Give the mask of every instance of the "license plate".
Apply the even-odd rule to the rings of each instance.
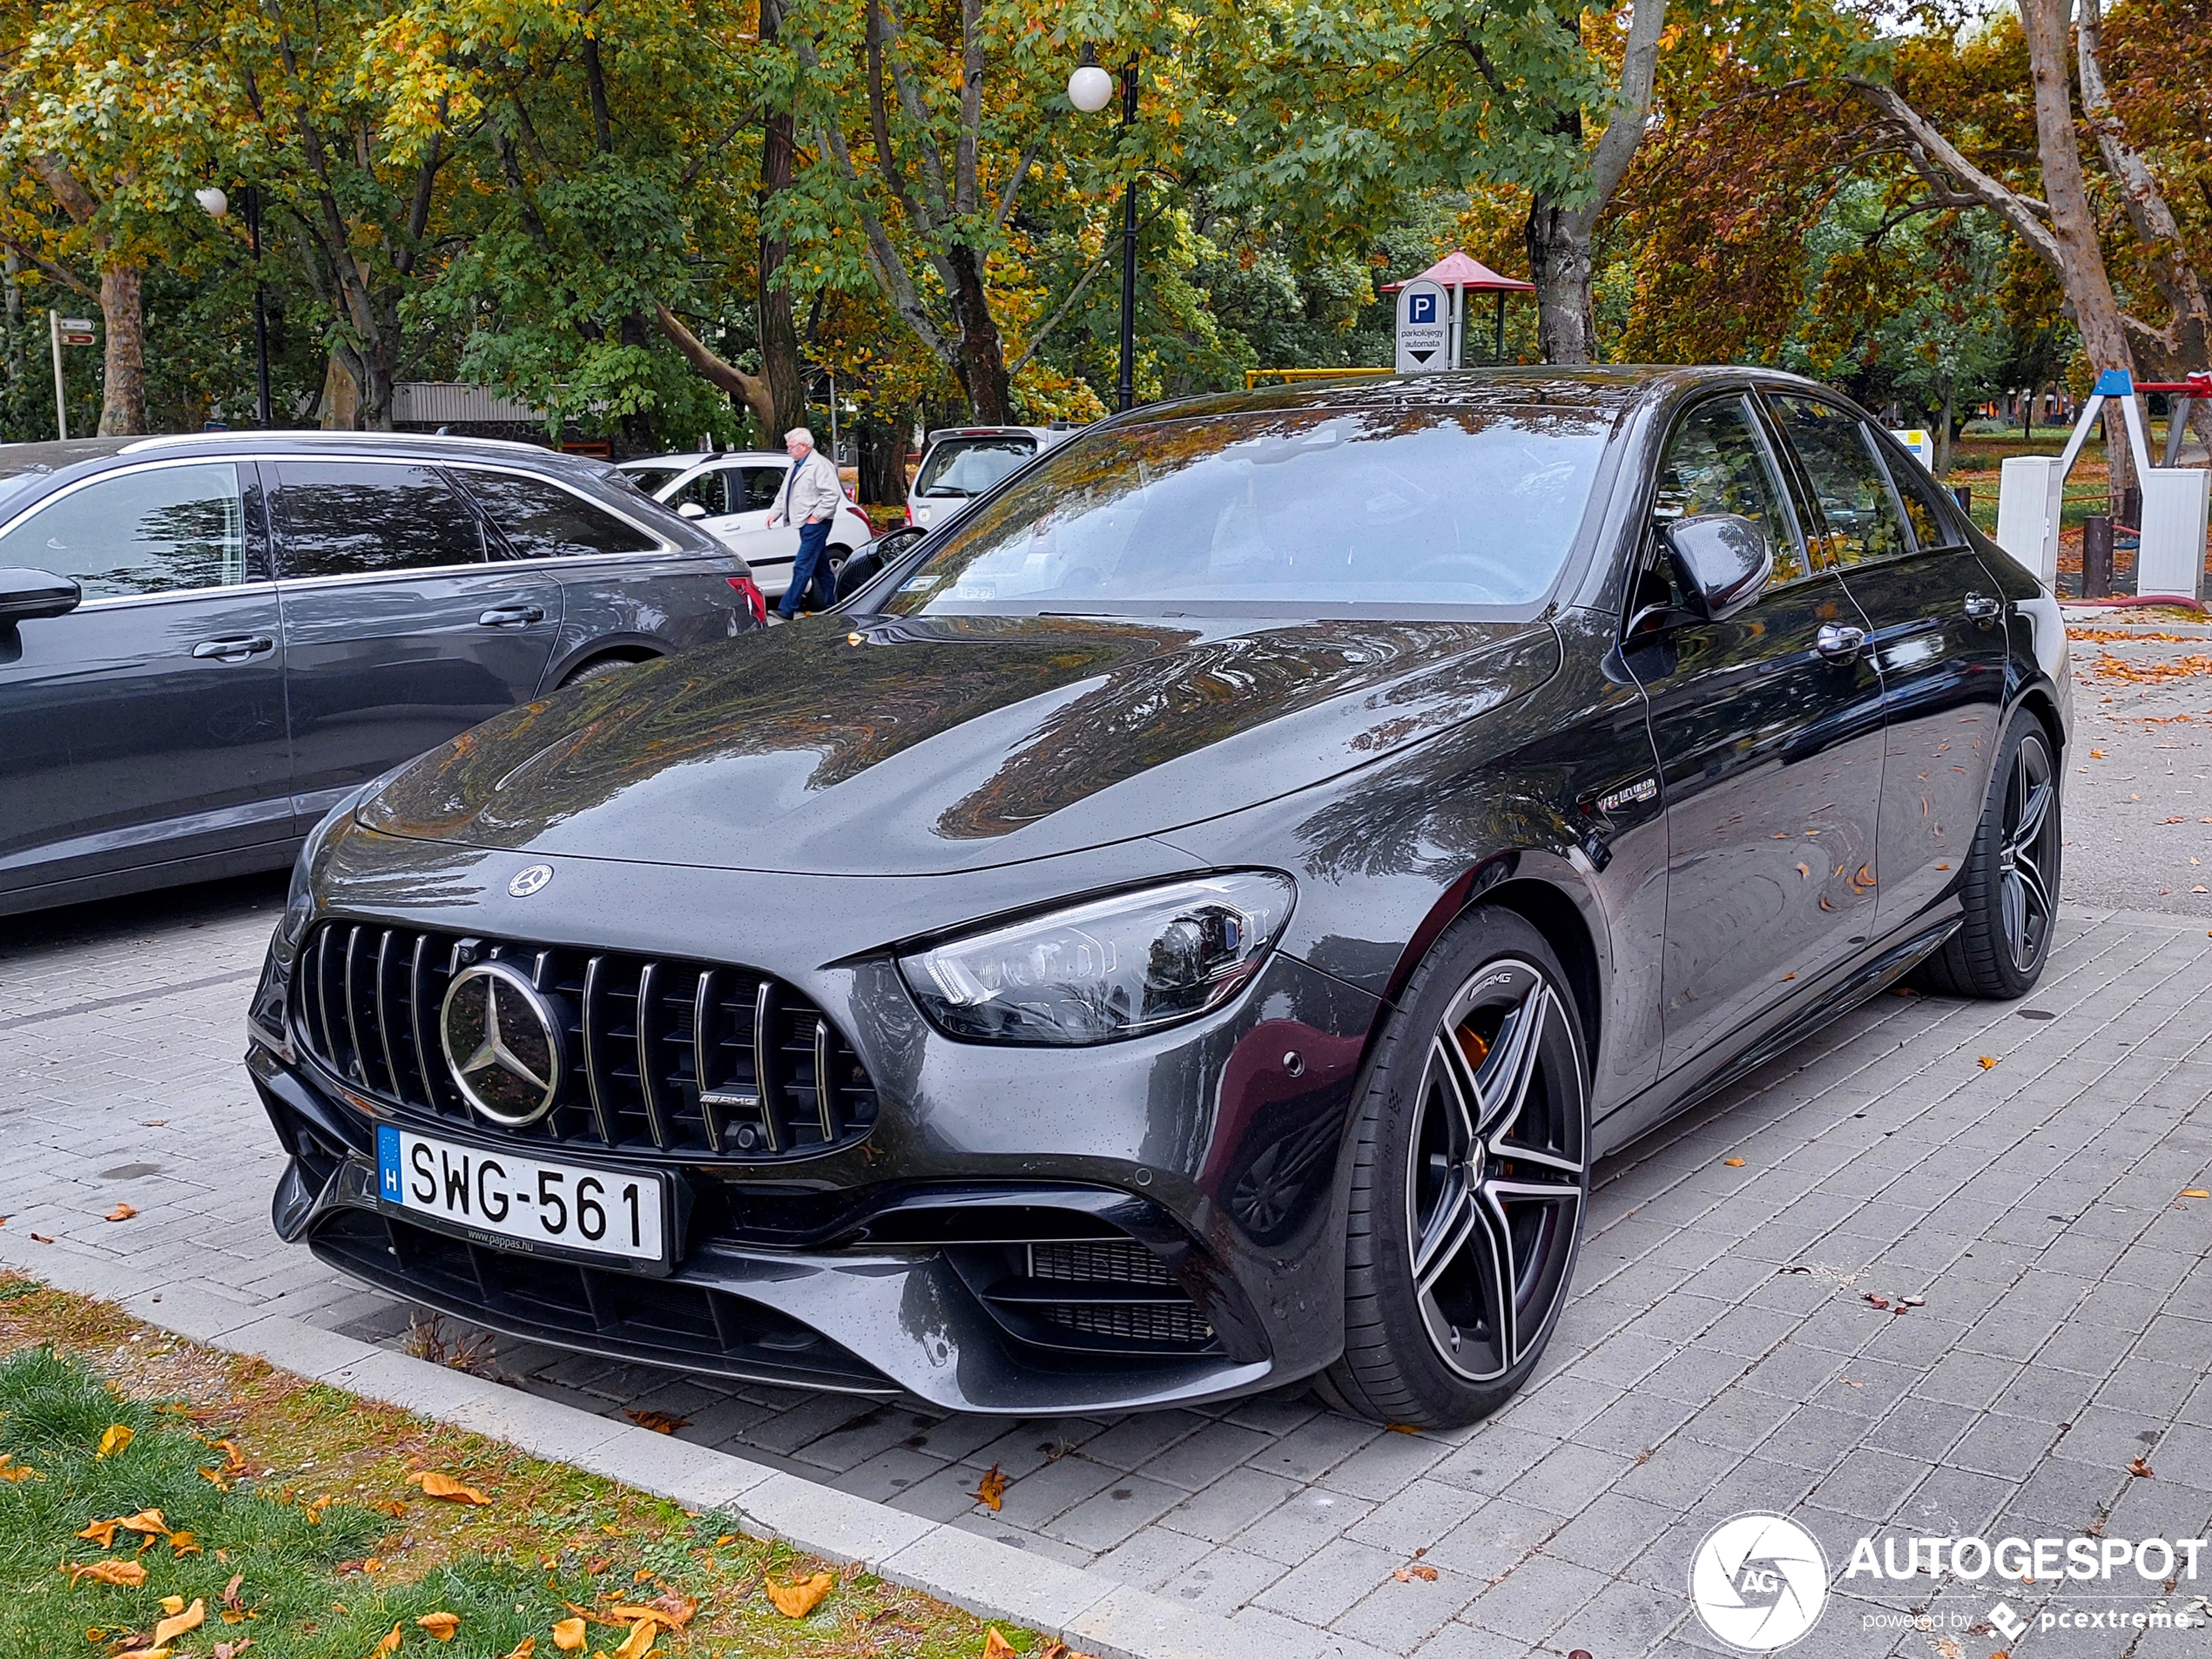
[[[664,1181],[658,1176],[560,1163],[436,1140],[387,1125],[378,1129],[379,1196],[386,1203],[452,1226],[529,1246],[544,1245],[633,1259],[664,1260]]]

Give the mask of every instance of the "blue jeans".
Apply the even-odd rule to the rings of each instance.
[[[826,520],[805,523],[799,529],[799,544],[789,584],[779,604],[779,614],[786,620],[792,619],[802,604],[807,604],[809,589],[819,589],[819,598],[811,608],[826,609],[836,602],[835,582],[826,551],[831,523]]]

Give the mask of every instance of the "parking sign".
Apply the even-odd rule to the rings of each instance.
[[[1429,372],[1450,368],[1449,306],[1444,290],[1433,281],[1418,279],[1404,285],[1398,295],[1396,337],[1396,367],[1399,373]]]

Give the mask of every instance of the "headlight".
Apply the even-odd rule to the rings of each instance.
[[[313,914],[312,873],[322,847],[334,830],[349,819],[356,806],[385,779],[380,778],[347,793],[331,806],[307,835],[293,867],[285,911],[277,927],[275,944],[287,958],[301,941]]]
[[[902,957],[900,967],[913,994],[934,1022],[954,1036],[1015,1043],[1082,1046],[1136,1035],[1197,1016],[1231,1000],[1255,973],[1291,915],[1295,887],[1287,875],[1238,871],[1118,895],[1050,914]]]

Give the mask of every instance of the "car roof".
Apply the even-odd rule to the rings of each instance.
[[[617,463],[620,469],[629,470],[653,467],[687,469],[708,462],[740,462],[788,465],[791,458],[786,452],[763,450],[719,450],[710,452],[693,452],[637,457]]]
[[[594,456],[568,454],[537,444],[516,441],[408,433],[246,429],[89,439],[0,445],[0,476],[33,473],[82,472],[126,460],[172,457],[219,457],[245,451],[267,457],[403,455],[431,462],[517,464],[574,478],[603,477],[608,464]]]
[[[1309,381],[1240,393],[1210,394],[1155,403],[1112,418],[1115,424],[1188,419],[1221,414],[1306,409],[1480,407],[1551,407],[1615,415],[1715,384],[1757,384],[1825,391],[1814,382],[1779,371],[1738,366],[1606,365],[1577,367],[1555,366],[1456,370],[1422,374]]]

